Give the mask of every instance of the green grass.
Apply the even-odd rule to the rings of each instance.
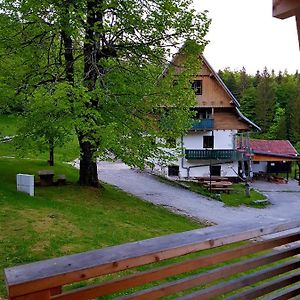
[[[69,184],[65,186],[41,187],[36,188],[36,196],[32,197],[16,191],[15,177],[17,173],[37,174],[37,170],[46,169],[47,165],[43,161],[24,159],[0,159],[0,269],[12,266],[64,255],[100,248],[177,232],[190,230],[201,227],[202,225],[184,217],[175,215],[165,209],[140,200],[106,184],[100,189],[77,186],[76,181],[78,171],[65,164],[58,164],[54,168],[55,174],[66,174]],[[2,278],[1,277],[0,296],[5,296],[5,290]]]
[[[47,162],[49,158],[49,154],[48,151],[40,152],[33,149],[22,149],[17,151],[12,140],[11,142],[0,142],[0,157],[23,157],[35,159],[39,159],[43,160]],[[71,161],[79,157],[79,148],[76,136],[74,134],[69,141],[66,142],[64,146],[59,147],[55,147],[54,156],[55,162],[64,162]],[[13,136],[17,134],[18,127],[20,123],[20,117],[13,115],[0,115],[0,136]]]
[[[15,135],[16,131],[17,131],[18,117],[14,115],[0,115],[0,136],[10,136]]]
[[[245,205],[251,207],[259,208],[263,208],[270,204],[269,202],[256,203],[255,200],[263,200],[267,198],[264,195],[257,191],[251,188],[250,198],[245,196],[245,188],[244,184],[232,184],[233,191],[228,194],[224,193],[216,193],[214,192],[210,193],[210,191],[197,182],[191,182],[185,181],[180,183],[188,187],[192,191],[200,194],[204,196],[209,197],[221,201],[228,206],[236,206]]]
[[[233,184],[233,191],[229,194],[224,194],[226,193],[221,194],[220,199],[224,203],[229,206],[236,206],[245,205],[251,207],[259,208],[263,208],[269,205],[271,203],[267,202],[263,202],[257,203],[254,201],[259,200],[265,200],[266,198],[263,194],[253,189],[251,189],[250,193],[250,197],[247,197],[245,193],[245,188],[244,184]]]

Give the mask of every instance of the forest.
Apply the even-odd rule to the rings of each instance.
[[[297,71],[295,74],[289,74],[287,71],[275,73],[274,70],[269,71],[266,67],[261,71],[257,71],[255,75],[248,74],[245,68],[238,71],[233,71],[228,68],[223,70],[219,70],[218,74],[232,93],[240,103],[242,113],[248,118],[257,124],[261,128],[261,132],[251,135],[255,138],[266,139],[288,139],[300,151],[300,120],[299,116],[300,110],[300,75]]]

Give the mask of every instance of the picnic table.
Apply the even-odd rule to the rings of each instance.
[[[218,176],[214,176],[208,177],[210,176],[207,176],[203,177],[196,177],[196,178],[199,182],[214,181],[228,181],[228,178],[226,177]]]
[[[207,188],[208,188],[212,191],[217,191],[229,193],[232,190],[231,185],[232,187],[232,182],[226,181],[214,181],[208,182],[206,181],[203,185]]]
[[[40,180],[39,182],[41,186],[49,186],[53,185],[53,183],[54,171],[52,170],[40,170],[42,171],[38,171],[38,175]]]

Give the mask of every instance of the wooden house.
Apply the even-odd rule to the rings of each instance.
[[[157,166],[157,170],[168,176],[177,176],[186,178],[212,176],[237,177],[239,172],[238,161],[243,159],[241,152],[237,150],[235,141],[238,134],[242,132],[247,132],[260,129],[260,128],[244,116],[239,109],[240,105],[221,79],[213,69],[205,58],[201,56],[202,66],[198,73],[192,80],[192,86],[196,95],[196,106],[193,108],[196,112],[196,118],[192,127],[186,135],[178,138],[177,143],[181,145],[183,149],[182,157],[171,165],[167,167]],[[179,53],[174,59],[173,64],[179,68],[182,63],[182,58]]]

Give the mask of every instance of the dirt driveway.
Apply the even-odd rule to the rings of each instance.
[[[296,181],[291,181],[287,184],[274,184],[266,182],[254,182],[253,186],[264,193],[269,199],[272,205],[264,209],[247,208],[243,206],[238,208],[226,207],[219,201],[208,199],[185,189],[160,182],[156,177],[146,173],[130,169],[129,167],[122,163],[98,162],[98,169],[99,179],[116,186],[125,191],[142,199],[165,207],[170,210],[180,214],[187,215],[202,221],[206,221],[220,225],[225,224],[246,222],[248,221],[262,224],[280,221],[288,221],[292,219],[300,218],[300,186],[298,186]]]

